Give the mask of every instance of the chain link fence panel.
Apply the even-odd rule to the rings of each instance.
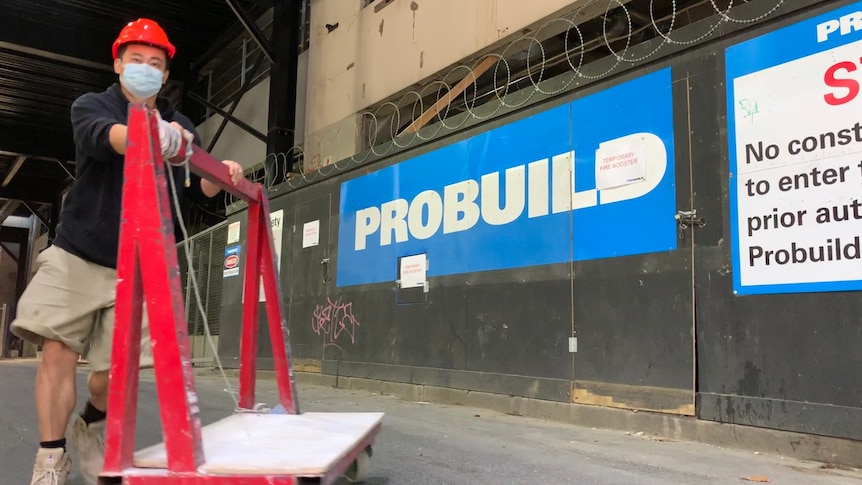
[[[224,254],[227,236],[227,221],[189,237],[188,241],[177,244],[179,267],[185,305],[185,313],[192,350],[192,362],[198,364],[214,362],[213,347],[218,348],[222,301]],[[193,280],[189,274],[189,266],[186,254],[187,248],[190,254],[200,297],[200,308],[197,302]],[[212,343],[207,341],[205,325],[209,326],[209,332],[213,339]]]

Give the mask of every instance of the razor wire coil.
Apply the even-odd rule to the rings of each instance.
[[[548,20],[530,35],[522,35],[508,43],[499,53],[487,53],[471,65],[460,64],[451,68],[441,77],[418,89],[410,90],[399,97],[397,101],[389,100],[372,109],[363,110],[355,115],[350,126],[342,124],[326,132],[326,137],[314,134],[284,153],[270,153],[259,163],[246,170],[247,176],[251,181],[262,184],[269,190],[275,190],[274,178],[267,172],[272,166],[279,167],[283,180],[279,183],[294,188],[364,164],[371,157],[382,158],[397,149],[406,149],[437,138],[442,131],[451,132],[459,130],[471,121],[482,121],[495,117],[502,109],[513,110],[525,106],[535,95],[554,96],[563,93],[578,81],[596,81],[619,71],[620,66],[640,63],[659,55],[666,46],[692,46],[710,37],[724,24],[754,24],[768,18],[784,4],[785,0],[775,0],[766,11],[749,18],[736,17],[731,13],[740,6],[740,0],[727,0],[727,7],[722,9],[717,0],[703,0],[681,7],[676,0],[670,0],[670,14],[656,17],[655,0],[649,0],[649,15],[633,13],[624,0],[592,0],[567,16]],[[684,38],[678,26],[682,16],[706,5],[712,6],[714,22],[693,38]],[[435,103],[440,103],[453,89],[452,79],[469,80],[468,88],[450,99],[420,129],[412,129],[429,108],[425,100],[436,90]],[[603,22],[598,37],[586,39],[582,25],[575,20],[584,17],[585,9],[593,7],[605,1],[604,13],[596,18]],[[327,163],[319,159],[327,146],[341,146],[349,135],[353,143],[365,146],[352,155]],[[562,52],[550,56],[540,39],[543,32],[559,24],[565,26]],[[610,66],[600,72],[589,72],[591,64],[585,61],[587,53],[604,48],[611,60]],[[650,40],[661,39],[648,52],[635,56],[629,52],[639,45],[633,39],[651,30],[654,35]],[[514,73],[506,54],[526,50],[526,66],[522,74]],[[543,85],[547,71],[566,64],[568,69],[554,76],[562,83],[553,89]],[[490,92],[480,93],[478,80],[489,71],[493,76]],[[482,72],[476,73],[476,67],[490,57],[497,59],[493,66]],[[465,114],[460,121],[449,115],[456,100]],[[608,24],[615,18],[622,18],[621,32],[615,33]],[[512,85],[528,81],[529,86],[511,93]],[[297,172],[290,172],[291,159],[299,160]],[[226,205],[231,206],[238,200],[226,194]],[[491,96],[493,108],[479,100]],[[641,25],[633,21],[637,16],[644,17]],[[307,160],[308,153],[313,153],[316,160]],[[532,60],[536,53],[539,61]]]

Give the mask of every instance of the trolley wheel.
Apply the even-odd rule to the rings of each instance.
[[[359,453],[356,459],[345,472],[346,481],[351,484],[360,484],[365,482],[369,477],[371,469],[371,459],[372,451],[370,446]]]

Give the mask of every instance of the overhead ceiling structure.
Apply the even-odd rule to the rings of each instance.
[[[179,104],[186,75],[218,54],[218,49],[245,31],[240,13],[255,19],[272,6],[272,0],[146,0],[4,0],[0,23],[0,206],[13,207],[8,201],[22,201],[11,215],[30,215],[30,209],[56,201],[74,179],[75,157],[70,120],[70,107],[75,98],[87,92],[104,90],[117,79],[112,67],[111,46],[124,23],[143,17],[154,19],[166,30],[177,51],[171,67],[171,85],[163,92]]]

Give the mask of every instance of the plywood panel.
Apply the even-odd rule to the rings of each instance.
[[[203,473],[219,475],[232,474],[261,475],[265,474],[318,476],[325,473],[381,424],[384,413],[307,413],[299,415],[265,414],[249,414],[234,415],[202,428],[202,439],[206,463],[199,469]],[[149,468],[167,468],[167,461],[164,443],[136,452],[134,463],[136,467]]]

